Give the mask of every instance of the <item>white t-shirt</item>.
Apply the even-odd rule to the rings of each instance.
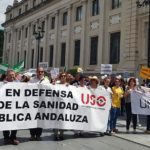
[[[46,78],[44,76],[42,79],[38,79],[37,77],[34,77],[30,79],[29,83],[36,83],[47,84],[51,82]]]
[[[110,87],[105,88],[103,85],[99,85],[101,86],[97,87],[103,90],[104,90],[109,93],[110,100],[111,99],[113,98],[111,97],[113,93]]]

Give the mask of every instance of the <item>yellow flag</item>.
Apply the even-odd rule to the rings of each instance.
[[[150,79],[150,68],[142,67],[140,71],[140,77],[146,79]]]

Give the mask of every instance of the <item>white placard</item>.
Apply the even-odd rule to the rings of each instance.
[[[58,77],[59,73],[59,68],[54,68],[50,71],[51,74],[51,78],[54,79]]]
[[[101,64],[101,74],[112,74],[112,65],[110,64]]]
[[[39,62],[39,67],[41,67],[45,70],[49,69],[48,68],[48,62]]]

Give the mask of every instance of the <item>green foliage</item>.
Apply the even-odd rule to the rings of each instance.
[[[74,77],[77,73],[77,68],[74,68],[70,69],[66,72],[72,74]]]

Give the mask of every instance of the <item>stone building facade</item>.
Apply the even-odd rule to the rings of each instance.
[[[35,38],[34,31],[37,31],[39,25],[44,31],[44,37],[40,40],[39,61],[48,62],[50,67],[58,67],[62,68],[65,67],[68,69],[78,66],[82,67],[85,72],[99,72],[101,64],[113,64],[113,71],[122,72],[136,72],[140,66],[147,65],[148,20],[148,7],[137,8],[136,0],[22,0],[20,3],[15,0],[13,6],[8,6],[6,12],[6,20],[3,25],[5,29],[4,38],[5,39],[4,46],[4,53],[3,58],[4,62],[8,63],[13,65],[22,60],[25,60],[25,68],[35,68],[37,60],[37,41]]]

